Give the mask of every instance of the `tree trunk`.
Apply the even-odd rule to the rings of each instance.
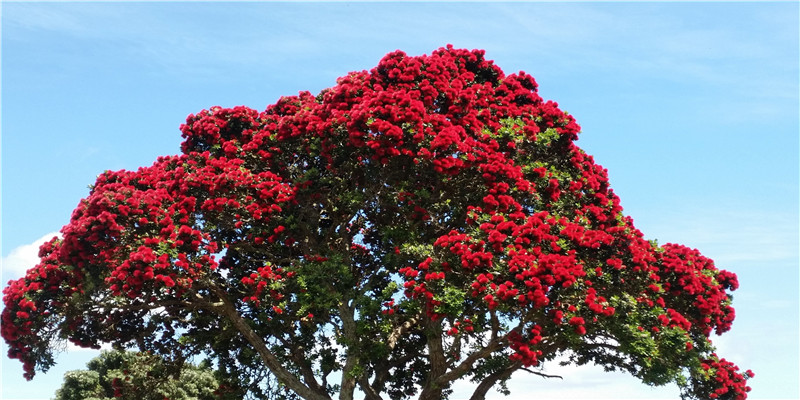
[[[419,400],[430,400],[441,399],[442,395],[442,389],[447,385],[448,387],[450,382],[442,382],[438,379],[447,372],[447,365],[444,353],[442,339],[442,330],[440,326],[431,322],[427,316],[425,319],[425,332],[427,339],[428,356],[430,361],[430,371],[419,398]]]

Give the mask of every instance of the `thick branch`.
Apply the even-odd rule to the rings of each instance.
[[[494,339],[487,344],[484,348],[471,354],[466,358],[457,366],[448,372],[438,377],[436,381],[440,385],[444,385],[457,379],[458,379],[470,370],[475,362],[488,356],[499,348],[502,340],[498,339]]]
[[[444,353],[441,326],[432,322],[429,318],[425,318],[425,331],[430,363],[430,369],[427,381],[419,397],[420,400],[435,399],[441,399],[443,386],[451,381],[441,381],[439,378],[444,375],[447,369],[447,363]]]
[[[405,322],[401,325],[395,328],[390,335],[387,340],[387,346],[389,347],[390,351],[394,349],[396,345],[399,338],[409,331],[418,322],[417,317],[411,317]]]
[[[282,339],[280,340],[284,345],[285,347],[290,348],[290,353],[292,358],[299,369],[305,383],[313,390],[319,392],[326,392],[325,388],[319,384],[308,361],[307,355],[303,346],[297,345],[295,344],[296,338],[290,330],[288,333],[291,339],[290,343]]]
[[[356,346],[351,342],[357,340],[356,325],[354,318],[354,310],[346,305],[344,301],[339,304],[339,313],[342,320],[342,325],[343,333],[346,339],[346,359],[344,367],[342,371],[341,387],[339,399],[344,400],[352,400],[358,377],[354,373],[359,360],[356,350]]]
[[[520,368],[521,364],[516,362],[503,369],[495,372],[484,378],[475,390],[469,400],[485,400],[485,394],[499,381],[509,378],[516,370]]]
[[[374,388],[382,388],[385,383],[390,377],[390,370],[394,367],[402,367],[415,358],[420,355],[417,353],[410,353],[401,357],[395,358],[391,358],[384,363],[375,366],[375,376],[371,385]]]
[[[367,377],[364,373],[359,379],[359,386],[365,394],[365,400],[383,400],[382,398],[372,385],[371,387]]]
[[[299,380],[296,376],[286,369],[273,353],[268,348],[264,341],[239,314],[233,303],[222,290],[212,284],[210,287],[214,294],[220,298],[222,302],[221,306],[213,308],[213,310],[230,321],[237,330],[258,353],[266,365],[279,381],[303,398],[309,400],[331,400],[325,391],[321,393],[314,391]]]
[[[355,356],[351,354],[352,352],[352,348],[346,357],[346,361],[343,370],[341,382],[341,387],[339,396],[340,400],[352,400],[354,394],[356,383],[356,379],[352,376],[352,372],[357,364],[357,360]]]

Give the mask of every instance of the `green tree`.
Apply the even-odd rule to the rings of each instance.
[[[150,167],[101,174],[58,238],[41,246],[41,263],[5,289],[2,334],[10,348],[9,356],[23,362],[28,377],[53,365],[53,350],[60,339],[93,348],[106,341],[178,360],[208,353],[225,376],[233,378],[255,398],[352,399],[359,389],[367,399],[446,399],[453,381],[466,378],[478,383],[472,398],[477,400],[512,376],[563,356],[578,364],[596,363],[610,370],[623,370],[654,386],[677,381],[687,398],[746,398],[746,379],[753,376],[716,355],[709,335],[728,331],[734,316],[729,292],[737,288],[737,278],[691,248],[648,241],[623,212],[605,170],[575,144],[580,129],[573,117],[538,96],[535,79],[523,72],[507,75],[479,52],[446,48],[415,58],[398,51],[387,55],[372,71],[352,72],[316,96],[306,92],[283,98],[262,112],[243,107],[214,107],[186,118],[180,155],[160,158]]]
[[[87,370],[70,371],[65,374],[63,386],[56,392],[55,400],[107,400],[114,399],[143,400],[208,400],[221,398],[219,382],[209,365],[203,363],[199,366],[188,364],[177,366],[166,363],[158,356],[139,352],[121,351],[103,351],[99,356],[91,360],[87,365]]]

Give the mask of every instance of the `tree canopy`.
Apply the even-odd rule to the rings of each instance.
[[[209,365],[175,364],[166,363],[160,357],[144,353],[117,350],[103,352],[88,363],[87,369],[66,372],[62,387],[56,392],[55,400],[108,400],[119,398],[126,400],[208,400],[219,399],[224,391]]]
[[[563,357],[576,364],[595,363],[609,370],[623,370],[653,386],[677,381],[685,398],[745,399],[751,374],[716,355],[710,336],[728,331],[734,318],[730,292],[738,287],[736,276],[689,247],[648,241],[623,211],[603,168],[575,144],[580,129],[574,118],[539,96],[534,78],[523,72],[507,75],[481,52],[447,47],[422,57],[390,52],[371,71],[351,72],[314,97],[309,91],[282,98],[262,112],[245,107],[211,108],[189,116],[182,128],[181,155],[161,157],[151,166],[132,171],[108,171],[99,176],[87,198],[81,201],[61,235],[40,247],[41,262],[5,289],[2,332],[11,356],[23,362],[28,378],[51,367],[59,339],[92,348],[108,342],[176,359],[207,353],[225,376],[236,377],[252,398],[352,399],[357,390],[367,399],[446,399],[455,380],[468,379],[476,383],[473,399],[483,399],[490,388],[501,387],[518,370],[541,373],[535,368]]]

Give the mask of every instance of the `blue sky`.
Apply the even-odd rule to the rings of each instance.
[[[625,210],[648,238],[696,247],[722,267],[738,274],[742,288],[734,293],[737,318],[732,331],[716,339],[721,355],[754,372],[752,399],[799,399],[798,230],[799,45],[798,2],[668,3],[552,3],[530,2],[496,3],[155,3],[58,3],[2,2],[2,283],[19,276],[35,262],[36,241],[59,230],[97,175],[105,170],[132,169],[152,164],[159,155],[177,154],[181,140],[178,128],[187,115],[214,106],[244,105],[261,110],[282,96],[308,90],[315,94],[349,71],[371,69],[384,54],[399,48],[411,55],[425,54],[449,43],[457,47],[481,49],[507,73],[526,71],[537,79],[542,97],[557,101],[584,128],[578,144],[607,169]],[[564,375],[564,380],[547,380],[519,373],[511,379],[512,399],[677,398],[677,387],[649,388],[628,377],[586,368],[549,367],[547,371]],[[46,399],[52,396],[66,370],[81,368],[95,353],[73,349],[62,355],[56,368],[25,383],[19,363],[7,358],[2,344],[2,399]],[[466,393],[467,385],[460,385],[456,393]]]

